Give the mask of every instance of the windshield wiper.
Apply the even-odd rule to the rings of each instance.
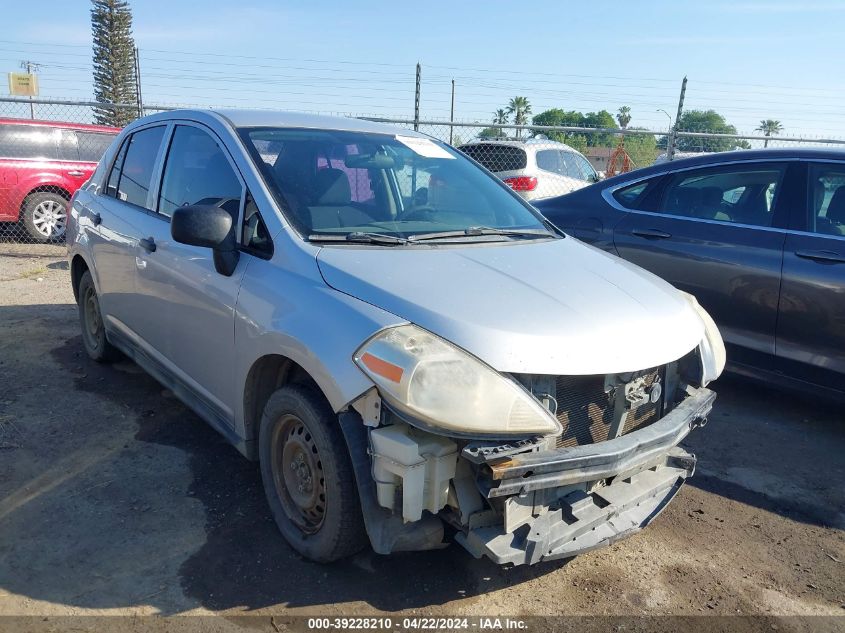
[[[478,226],[474,226],[461,230],[457,230],[423,234],[413,235],[407,238],[409,242],[413,242],[460,237],[468,237],[492,235],[498,236],[519,237],[539,238],[550,237],[558,237],[553,233],[546,229],[512,229]]]
[[[394,246],[404,244],[408,242],[406,238],[395,236],[371,232],[353,232],[346,234],[312,234],[307,237],[309,242],[354,243],[364,243]]]

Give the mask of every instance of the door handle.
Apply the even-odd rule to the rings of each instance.
[[[91,221],[94,226],[98,226],[102,223],[102,219],[100,214],[98,213],[94,213],[92,214],[91,215]]]
[[[74,177],[80,177],[84,175],[83,171],[76,170],[72,170],[67,172],[68,175]]]
[[[671,238],[672,236],[670,233],[663,231],[655,229],[633,229],[630,234],[649,239],[662,239]]]
[[[151,253],[156,251],[156,246],[153,236],[148,238],[143,238],[139,240],[139,245],[147,252]]]
[[[829,263],[845,263],[845,256],[834,252],[828,251],[801,250],[794,252],[796,256],[806,259],[810,259],[815,261]]]

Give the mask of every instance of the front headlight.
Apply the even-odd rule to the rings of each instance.
[[[408,415],[408,421],[442,434],[480,438],[522,435],[546,435],[560,432],[561,427],[551,413],[520,385],[500,374],[463,350],[414,325],[404,325],[382,331],[366,342],[354,355],[354,361],[376,384],[382,397],[400,412]]]

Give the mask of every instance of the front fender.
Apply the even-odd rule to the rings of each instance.
[[[282,355],[300,365],[316,382],[334,411],[338,412],[374,385],[353,362],[353,354],[362,343],[382,328],[408,322],[393,314],[330,288],[320,279],[288,272],[267,262],[257,260],[251,262],[241,287],[237,306],[235,328],[235,343],[240,394],[244,392],[250,370],[256,361],[269,354]],[[242,400],[236,409],[236,428],[241,433],[246,432],[244,406]]]

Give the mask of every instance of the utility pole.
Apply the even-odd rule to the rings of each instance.
[[[27,74],[33,74],[34,71],[37,70],[39,65],[33,62],[27,60],[21,62],[20,67],[26,70]],[[30,103],[30,107],[31,119],[35,119],[34,110],[33,97],[31,96],[29,97]]]
[[[139,51],[137,47],[134,47],[134,61],[136,85],[136,98],[139,118],[144,116],[143,104],[142,103],[141,83],[140,64]]]
[[[683,79],[680,94],[677,112],[674,124],[669,134],[667,144],[667,160],[669,161],[673,160],[675,152],[675,147],[677,139],[677,129],[682,113],[686,87],[687,85],[687,79],[686,75]]]
[[[454,123],[455,96],[455,81],[456,80],[452,79],[451,84],[451,100],[450,119],[450,123]],[[453,125],[450,125],[449,145],[453,145]]]
[[[421,66],[419,62],[416,65],[416,78],[415,95],[414,118],[414,130],[418,131],[419,127],[420,113],[420,103],[421,81]]]

